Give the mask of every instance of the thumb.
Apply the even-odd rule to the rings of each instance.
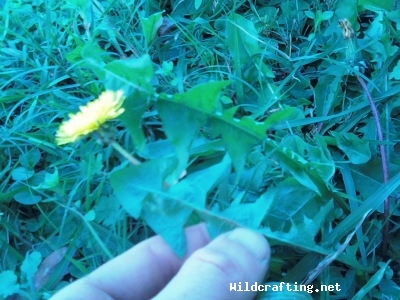
[[[267,240],[261,235],[247,229],[239,228],[231,232],[222,235],[218,237],[206,246],[196,251],[189,257],[175,277],[168,284],[154,299],[160,300],[167,299],[191,299],[195,300],[200,299],[251,299],[255,296],[255,292],[245,291],[230,291],[230,286],[241,284],[244,286],[246,281],[251,285],[262,280],[268,268],[270,256],[270,249]]]

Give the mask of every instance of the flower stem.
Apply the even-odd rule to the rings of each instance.
[[[375,121],[375,125],[377,130],[378,140],[383,142],[383,134],[380,122],[380,120],[377,108],[373,99],[364,80],[360,76],[356,76],[361,85],[367,97],[370,104],[372,114]],[[382,256],[386,256],[387,248],[388,244],[389,224],[389,219],[390,207],[389,198],[386,198],[384,202],[384,223],[382,231],[382,243],[381,248]],[[379,146],[381,156],[383,175],[383,181],[385,185],[388,182],[389,178],[387,161],[386,150],[384,145],[381,142]]]
[[[389,177],[388,172],[387,157],[385,147],[383,144],[383,135],[377,108],[365,82],[360,76],[356,76],[368,99],[371,109],[377,131],[378,139],[381,142],[379,146],[380,150],[382,164],[383,178],[384,185],[388,182]],[[346,46],[346,61],[354,66],[362,62],[362,57],[357,47],[357,38],[350,22],[346,19],[339,20],[339,25],[342,29],[342,33]],[[382,230],[382,239],[381,252],[383,257],[386,257],[388,243],[389,223],[390,205],[388,197],[384,201],[384,224]]]
[[[116,142],[111,140],[110,145],[116,150],[123,156],[131,163],[134,165],[139,165],[142,163],[139,161],[130,154],[124,149]]]

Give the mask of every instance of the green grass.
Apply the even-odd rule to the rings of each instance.
[[[399,115],[400,69],[398,59],[399,47],[400,10],[390,1],[347,0],[329,1],[138,1],[20,1],[2,0],[0,7],[0,299],[16,293],[25,299],[46,299],[67,283],[83,276],[127,249],[155,234],[161,234],[179,256],[186,252],[181,228],[203,221],[207,222],[213,237],[237,226],[245,226],[265,234],[274,249],[266,282],[311,282],[315,285],[341,283],[341,292],[311,294],[316,299],[397,299],[400,281],[400,242],[398,196],[400,182]],[[131,167],[124,156],[109,144],[100,145],[94,138],[85,137],[74,143],[58,147],[54,138],[60,123],[103,91],[120,89],[125,92],[124,114],[110,124],[112,138],[143,163]],[[389,183],[383,184],[382,168],[375,125],[368,102],[356,76],[363,77],[378,107],[388,159]],[[348,18],[357,33],[359,50],[368,68],[364,71],[345,62],[347,52],[337,20]],[[382,249],[382,226],[389,221],[388,248]],[[384,218],[383,203],[387,196],[391,204],[390,220]],[[188,174],[180,180],[183,170]]]

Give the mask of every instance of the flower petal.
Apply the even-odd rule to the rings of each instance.
[[[69,114],[69,120],[62,122],[56,134],[56,143],[60,145],[73,142],[81,137],[99,129],[106,121],[116,118],[124,112],[124,108],[122,108],[123,100],[124,102],[123,92],[119,90],[120,91],[105,91],[95,100],[85,105],[80,107],[80,111],[75,114]]]

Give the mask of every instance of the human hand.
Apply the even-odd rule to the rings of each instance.
[[[268,243],[264,237],[250,230],[239,228],[224,234],[211,241],[204,224],[200,224],[186,229],[187,247],[187,255],[182,259],[178,258],[160,236],[156,236],[144,241],[103,265],[85,277],[72,283],[53,296],[50,300],[62,300],[71,299],[75,300],[86,299],[106,300],[113,299],[148,299],[153,297],[158,300],[205,299],[251,299],[255,296],[255,292],[244,292],[230,291],[230,283],[248,282],[252,284],[261,281],[268,268],[270,256],[270,249]]]

